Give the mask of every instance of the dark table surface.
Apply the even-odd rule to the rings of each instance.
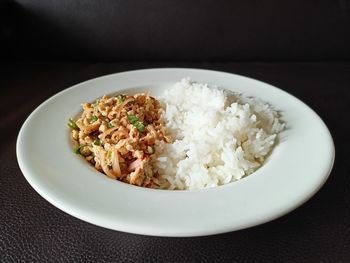
[[[1,66],[0,91],[1,95],[0,112],[1,119],[0,160],[1,169],[0,184],[0,262],[116,262],[120,261],[131,262],[350,262],[350,170],[347,162],[350,130],[349,126],[350,82],[350,63],[340,62],[278,63],[157,63],[136,62],[104,63],[88,63],[6,62]],[[60,211],[37,194],[26,181],[17,163],[15,145],[19,130],[26,117],[42,102],[54,94],[72,85],[88,79],[106,74],[141,68],[170,67],[190,67],[220,70],[245,75],[267,82],[287,91],[301,99],[317,112],[326,123],[332,134],[336,148],[336,160],[331,176],[322,189],[309,201],[294,211],[283,217],[268,223],[248,229],[214,236],[187,238],[167,238],[143,236],[113,231],[89,224]]]

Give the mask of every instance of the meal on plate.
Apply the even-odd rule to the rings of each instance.
[[[197,83],[187,78],[177,83],[157,99],[146,93],[141,93],[133,95],[119,94],[115,96],[104,96],[93,103],[83,103],[83,113],[75,120],[70,119],[68,125],[71,129],[71,136],[76,146],[74,152],[81,155],[99,171],[111,178],[135,185],[152,188],[169,189],[198,189],[217,186],[236,181],[252,173],[262,165],[276,143],[278,134],[283,130],[285,125],[280,119],[279,113],[270,105],[257,99],[230,92],[205,84]]]

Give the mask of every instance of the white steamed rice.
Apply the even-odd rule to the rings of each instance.
[[[168,189],[196,189],[219,186],[238,180],[252,173],[263,164],[266,157],[271,151],[276,141],[277,134],[284,129],[284,124],[280,121],[278,112],[273,109],[270,105],[253,98],[244,97],[238,94],[232,94],[218,88],[194,82],[188,78],[182,80],[166,91],[161,100],[164,104],[165,112],[163,116],[168,130],[173,139],[173,143],[169,144],[162,143],[157,146],[158,158],[155,164],[162,180]]]

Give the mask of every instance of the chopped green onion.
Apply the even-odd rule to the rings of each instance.
[[[98,117],[94,115],[91,117],[91,122],[96,122],[98,119]]]
[[[121,94],[117,96],[116,96],[119,102],[120,103],[121,103],[125,101],[126,95],[122,94]]]
[[[144,123],[137,121],[139,122],[137,122],[134,124],[133,124],[137,129],[139,132],[143,132],[145,128],[143,124]]]
[[[96,138],[93,144],[99,146],[101,145],[100,139],[98,138]]]
[[[99,99],[97,99],[95,103],[92,105],[95,107],[97,107],[99,103]]]
[[[129,115],[127,112],[126,114],[128,119],[131,124],[133,124],[139,121],[137,117],[134,115]]]
[[[110,123],[107,124],[108,128],[113,128],[114,126]]]
[[[127,118],[130,123],[134,125],[133,126],[140,132],[143,132],[145,129],[144,124],[140,121],[138,119],[135,115],[129,115],[127,112],[126,114]]]
[[[81,149],[82,148],[86,146],[87,146],[87,144],[83,144],[81,145],[80,145],[77,147],[73,149],[73,152],[76,154],[81,154],[81,151],[80,153]]]
[[[79,128],[75,122],[71,117],[68,122],[68,126],[73,129],[78,130],[79,130]]]

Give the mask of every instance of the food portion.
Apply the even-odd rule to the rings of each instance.
[[[83,114],[76,120],[69,119],[68,125],[71,129],[71,135],[76,145],[74,152],[81,155],[99,171],[111,178],[135,185],[146,187],[166,189],[198,189],[217,186],[236,181],[252,173],[261,166],[274,147],[278,135],[284,128],[284,124],[280,119],[279,113],[270,105],[255,98],[246,97],[204,84],[197,83],[189,79],[183,79],[165,92],[158,100],[147,94],[121,95],[111,97],[105,96],[92,103],[83,103]]]
[[[170,140],[165,134],[165,128],[161,120],[162,109],[159,102],[154,98],[146,94],[137,94],[133,96],[129,96],[122,94],[114,97],[104,96],[93,103],[83,103],[83,114],[75,121],[71,118],[67,124],[71,129],[71,136],[76,145],[74,152],[81,155],[99,171],[111,178],[135,185],[149,187],[156,187],[156,172],[153,168],[155,153],[155,143],[161,141],[166,143]]]
[[[249,98],[204,84],[194,82],[189,79],[184,79],[165,92],[162,99],[166,109],[163,117],[166,124],[167,131],[173,139],[173,143],[167,144],[161,143],[157,149],[158,155],[156,166],[162,181],[171,183],[169,189],[198,189],[223,185],[240,179],[252,173],[262,165],[276,142],[277,134],[283,130],[284,126],[279,117],[279,113],[266,103],[254,98]]]

